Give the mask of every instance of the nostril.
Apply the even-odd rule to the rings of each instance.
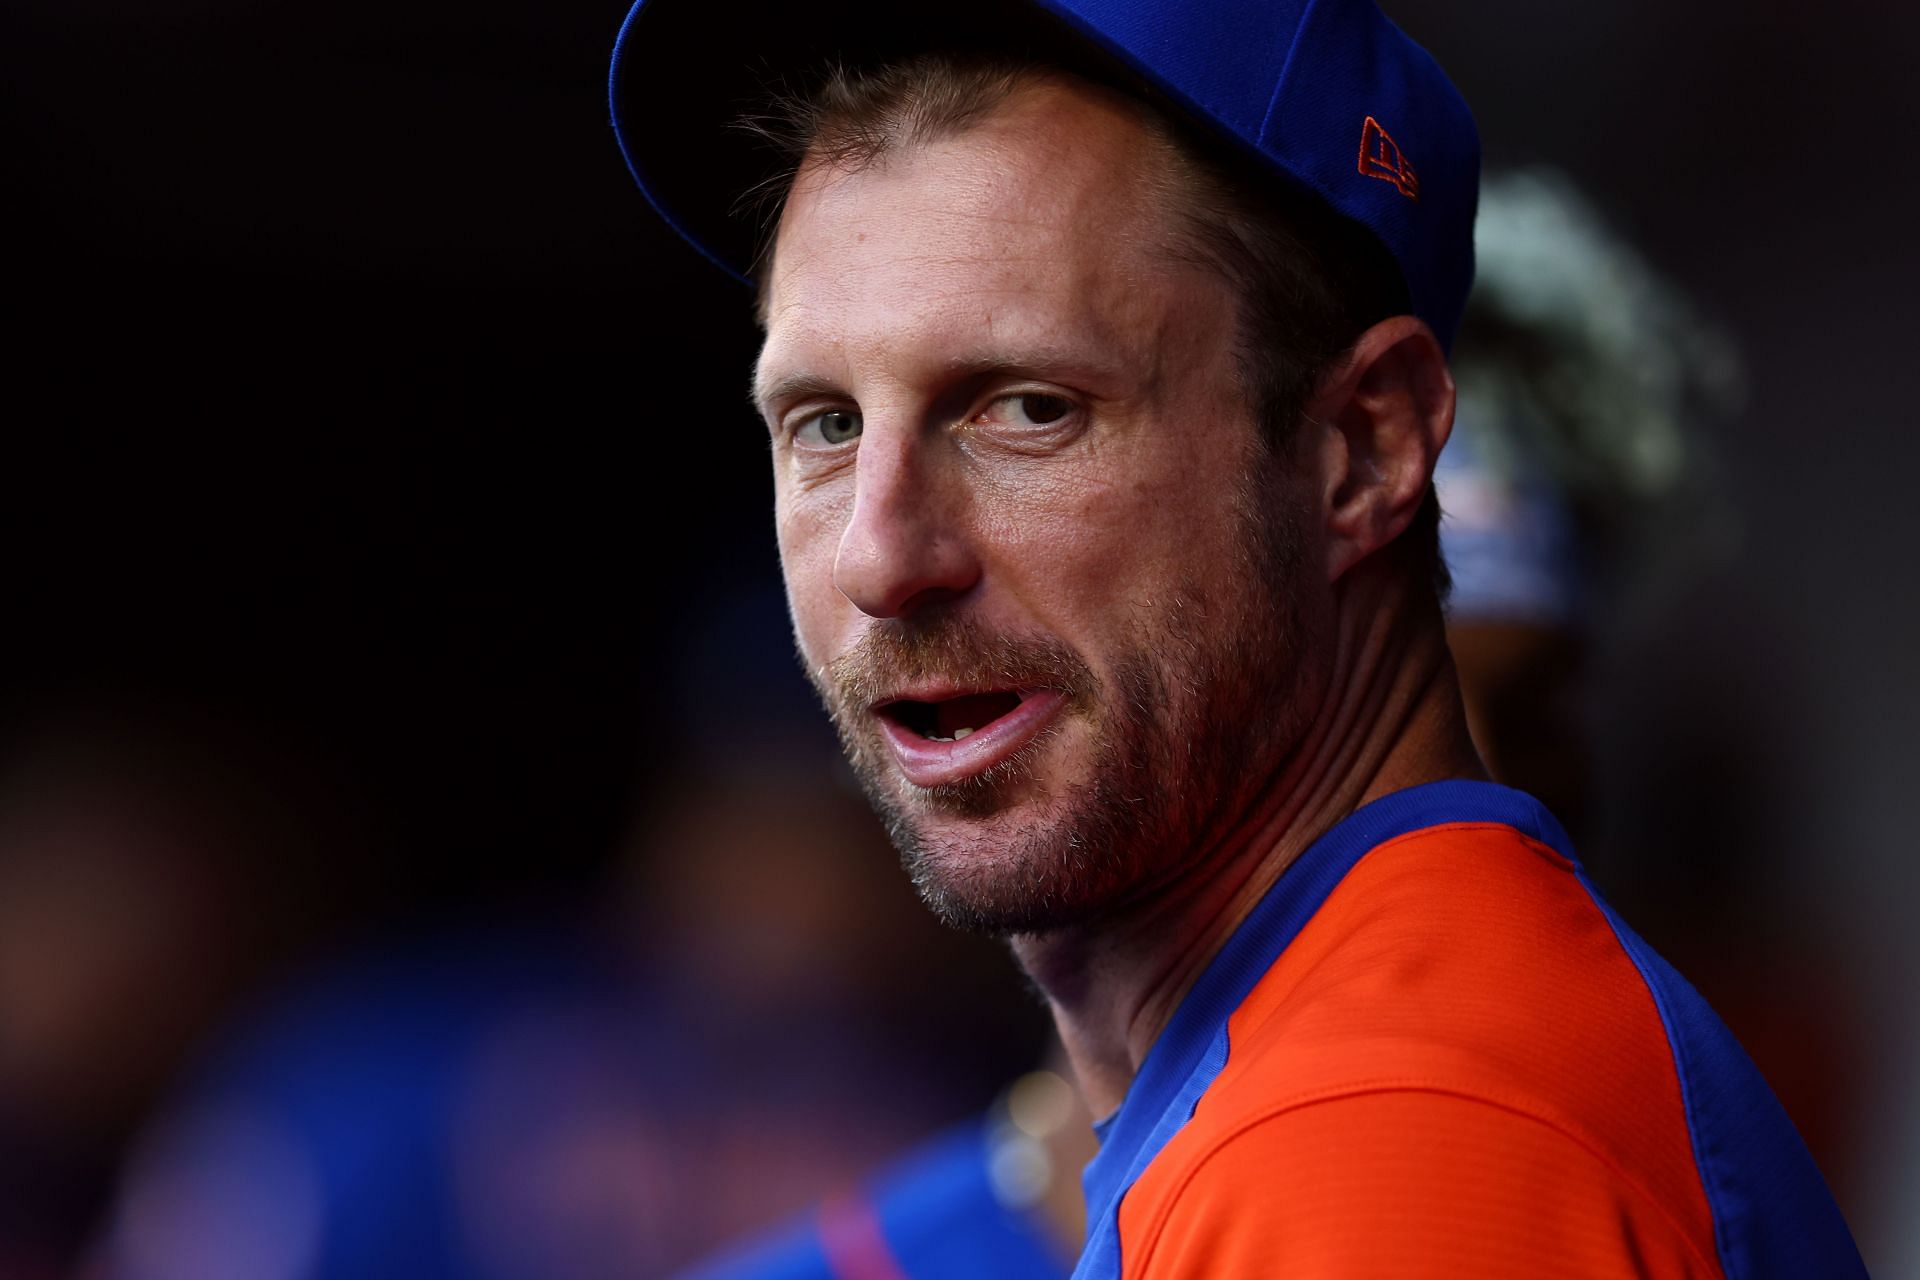
[[[954,587],[942,585],[923,588],[902,600],[894,606],[893,615],[899,617],[909,617],[925,609],[931,608],[961,596],[963,591]]]

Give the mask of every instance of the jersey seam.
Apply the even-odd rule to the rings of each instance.
[[[1209,1162],[1233,1143],[1263,1125],[1292,1113],[1353,1098],[1395,1093],[1423,1093],[1456,1098],[1530,1120],[1587,1152],[1667,1224],[1697,1261],[1727,1277],[1723,1262],[1702,1253],[1685,1227],[1674,1218],[1661,1201],[1596,1146],[1557,1121],[1523,1106],[1452,1087],[1412,1081],[1381,1081],[1345,1087],[1333,1093],[1293,1099],[1265,1110],[1240,1124],[1213,1142],[1170,1192],[1151,1229],[1140,1267],[1149,1268],[1176,1205]]]
[[[1702,1158],[1700,1135],[1696,1121],[1697,1113],[1686,1062],[1687,1056],[1676,1030],[1666,999],[1622,934],[1621,926],[1599,900],[1592,886],[1581,876],[1580,882],[1595,910],[1599,911],[1620,949],[1633,967],[1654,1006],[1667,1042],[1677,1081],[1695,1174],[1707,1203],[1717,1251],[1726,1280],[1740,1280],[1731,1263],[1731,1254],[1724,1230],[1719,1206],[1722,1196],[1717,1193],[1716,1181],[1709,1169],[1709,1162]]]

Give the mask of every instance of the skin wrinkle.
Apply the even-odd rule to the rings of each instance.
[[[1305,845],[1364,800],[1440,776],[1478,776],[1430,592],[1378,552],[1409,523],[1452,409],[1437,346],[1417,320],[1388,321],[1367,332],[1283,446],[1270,446],[1255,420],[1236,347],[1234,292],[1215,270],[1180,259],[1156,173],[1141,181],[1141,124],[1104,98],[1053,83],[1025,88],[965,132],[892,155],[885,166],[803,175],[782,221],[769,282],[760,386],[812,378],[819,399],[761,402],[771,418],[832,404],[861,414],[862,434],[841,451],[809,451],[775,429],[776,518],[800,653],[927,898],[965,924],[1014,931],[1013,950],[1049,998],[1090,1103],[1109,1109],[1198,972]],[[982,777],[923,793],[907,784],[881,743],[867,708],[904,679],[936,671],[972,688],[1036,682],[1068,697],[1046,735]],[[985,357],[980,396],[993,396],[1008,355],[1049,340],[1108,352],[1114,384],[1090,390],[1042,369],[1009,385],[1060,383],[1080,418],[1029,437],[945,415],[962,361]]]

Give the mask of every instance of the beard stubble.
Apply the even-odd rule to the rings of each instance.
[[[1304,728],[1299,697],[1304,619],[1298,605],[1305,546],[1298,518],[1280,484],[1257,468],[1232,494],[1242,535],[1236,562],[1211,585],[1197,572],[1140,619],[1103,680],[1072,650],[1052,637],[993,634],[961,613],[937,609],[905,618],[876,620],[858,644],[822,673],[809,672],[838,730],[848,759],[923,901],[949,926],[991,935],[1038,934],[1088,922],[1193,867],[1258,799]],[[953,784],[923,789],[900,778],[866,710],[898,688],[932,676],[969,688],[1048,690],[1062,695],[1063,708],[1047,731],[990,770]],[[1086,726],[1088,764],[1079,782],[1048,785],[1033,766],[1070,719]]]

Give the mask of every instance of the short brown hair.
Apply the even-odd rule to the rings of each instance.
[[[1405,281],[1384,246],[1363,228],[1195,127],[1145,85],[1107,85],[1104,78],[1090,82],[1117,94],[1153,136],[1165,143],[1178,171],[1169,187],[1186,232],[1184,249],[1222,273],[1240,296],[1238,361],[1243,382],[1271,449],[1290,447],[1310,396],[1322,378],[1368,327],[1411,309]],[[929,52],[858,69],[828,65],[804,91],[775,94],[764,111],[741,121],[779,151],[784,162],[769,181],[746,197],[762,204],[762,240],[755,266],[763,322],[766,272],[782,205],[802,164],[814,157],[835,168],[858,170],[901,148],[925,144],[963,132],[1027,83],[1079,75],[1033,59]],[[1429,581],[1442,600],[1451,584],[1439,546],[1439,506],[1431,487],[1414,520],[1398,541],[1411,570]]]

